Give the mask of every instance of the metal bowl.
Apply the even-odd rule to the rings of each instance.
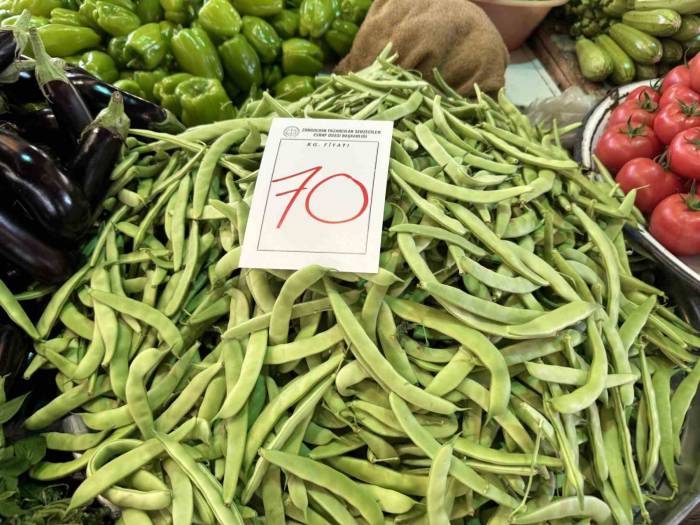
[[[582,127],[575,151],[575,158],[587,168],[593,168],[593,151],[605,128],[611,112],[616,106],[618,101],[623,98],[635,88],[646,85],[652,85],[657,80],[637,82],[611,90],[603,100],[589,112]],[[677,257],[664,247],[643,227],[638,228],[626,227],[626,233],[630,240],[638,245],[640,249],[654,259],[679,280],[689,286],[695,291],[700,292],[700,256],[688,257]]]

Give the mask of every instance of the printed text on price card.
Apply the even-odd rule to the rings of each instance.
[[[391,123],[372,122],[305,120],[291,127],[286,119],[276,119],[273,124],[256,184],[241,260],[241,266],[294,269],[309,264],[318,264],[345,271],[377,271],[378,259],[391,132]]]

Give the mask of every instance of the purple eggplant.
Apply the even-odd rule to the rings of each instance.
[[[54,158],[58,158],[67,165],[71,162],[75,155],[77,146],[73,144],[67,134],[62,130],[54,113],[49,107],[35,110],[28,110],[18,106],[0,116],[2,121],[10,124],[18,134],[30,142],[48,151]]]
[[[112,94],[109,104],[105,109],[101,111],[82,136],[72,169],[70,173],[71,177],[82,189],[89,203],[94,207],[104,199],[104,195],[109,185],[111,172],[121,154],[121,150],[129,130],[129,120],[124,111],[124,102],[121,93],[117,91]]]
[[[183,126],[171,112],[154,103],[118,89],[111,85],[97,79],[81,68],[69,65],[66,70],[67,77],[80,94],[91,112],[97,113],[106,107],[113,92],[120,92],[123,97],[125,111],[130,120],[133,127],[149,129],[166,132],[175,133],[185,130]],[[17,105],[22,105],[40,102],[44,100],[35,77],[34,71],[24,69],[19,72],[15,82],[0,85],[0,90],[10,104]]]
[[[92,111],[99,111],[106,107],[109,102],[111,95],[115,92],[120,92],[123,97],[125,111],[130,120],[133,127],[175,133],[183,131],[184,127],[171,112],[149,101],[120,90],[111,85],[101,81],[90,75],[82,69],[74,67],[69,67],[67,73],[69,79],[82,95],[85,101]]]
[[[82,191],[66,177],[47,154],[12,132],[0,129],[0,185],[3,189],[0,201],[11,204],[16,200],[41,227],[48,237],[59,242],[71,242],[79,240],[89,226],[90,210],[88,203]]]
[[[0,72],[4,72],[8,68],[13,65],[20,55],[26,45],[28,38],[28,29],[32,17],[29,11],[25,10],[17,20],[15,25],[0,30]]]
[[[93,118],[91,113],[78,91],[70,82],[63,67],[63,62],[54,60],[48,55],[36,29],[32,28],[30,32],[30,39],[36,60],[35,73],[38,85],[46,97],[49,106],[53,111],[61,128],[77,145],[84,130],[89,126]]]
[[[58,250],[39,238],[27,223],[24,218],[5,207],[0,207],[0,244],[2,248],[0,256],[22,270],[26,272],[39,281],[50,284],[57,284],[63,281],[73,273],[75,260],[71,254]]]

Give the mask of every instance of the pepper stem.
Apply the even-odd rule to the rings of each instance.
[[[130,121],[124,110],[124,104],[122,92],[115,91],[111,96],[108,106],[100,111],[86,131],[96,128],[104,128],[120,136],[124,140],[128,134],[130,126]]]
[[[44,95],[47,95],[44,86],[48,83],[54,81],[60,81],[70,83],[64,69],[65,63],[63,60],[51,58],[47,52],[36,28],[29,29],[29,37],[35,58],[35,73],[38,85]]]

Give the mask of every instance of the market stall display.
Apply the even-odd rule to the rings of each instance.
[[[686,56],[696,54],[700,49],[700,5],[692,0],[667,1],[641,0],[630,2],[623,0],[572,0],[565,7],[565,13],[571,22],[570,33],[577,41],[577,54],[582,73],[588,79],[594,81],[606,80],[617,85],[624,85],[634,80],[652,79],[664,74],[675,65],[683,62]]]
[[[313,77],[323,69],[325,64],[333,64],[348,51],[372,0],[214,0],[187,2],[180,0],[85,0],[79,3],[49,0],[11,3],[3,12],[3,27],[16,23],[16,15],[26,8],[34,15],[31,24],[37,26],[48,52],[82,68],[96,77],[134,95],[155,102],[172,111],[189,126],[234,117],[235,103],[247,97],[251,90],[269,88],[279,97],[299,98],[313,90]]]
[[[533,127],[501,93],[496,100],[478,91],[475,102],[466,100],[445,85],[435,87],[397,65],[387,49],[369,68],[352,75],[326,77],[314,93],[295,103],[265,95],[242,106],[238,118],[194,127],[177,135],[132,129],[125,155],[112,174],[96,236],[85,246],[86,264],[51,295],[34,329],[36,355],[24,375],[52,370],[60,393],[23,422],[27,430],[41,433],[49,450],[75,452],[76,458],[61,462],[42,459],[29,472],[36,480],[55,481],[78,473],[87,476],[72,495],[71,510],[102,496],[122,509],[122,523],[203,522],[234,523],[257,519],[321,523],[338,520],[382,524],[386,518],[446,523],[473,515],[492,523],[539,523],[581,517],[599,523],[632,523],[636,512],[646,519],[648,500],[666,488],[677,491],[675,460],[680,455],[684,420],[700,379],[697,357],[688,351],[699,343],[698,333],[660,302],[664,292],[638,278],[646,260],[627,251],[622,227],[644,220],[634,205],[634,192],[625,197],[605,173],[589,179],[558,143],[566,129]],[[311,266],[294,272],[239,269],[240,246],[265,137],[274,116],[370,118],[395,121],[379,274],[360,275]],[[68,434],[59,424],[71,413],[85,425],[84,434]],[[0,305],[16,313],[18,305],[0,294]]]

